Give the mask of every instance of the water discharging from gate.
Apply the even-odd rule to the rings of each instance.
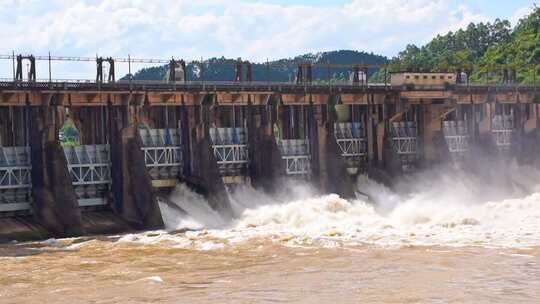
[[[37,298],[44,302],[67,303],[93,301],[97,303],[122,302],[204,303],[283,302],[308,303],[358,303],[360,299],[367,302],[388,303],[446,302],[537,303],[540,299],[540,193],[539,173],[526,174],[515,165],[502,170],[497,167],[479,177],[457,171],[440,170],[411,176],[397,184],[394,191],[373,182],[360,181],[362,190],[368,193],[372,202],[345,200],[336,195],[318,195],[314,189],[302,184],[283,183],[282,192],[272,195],[264,194],[246,186],[240,186],[230,195],[235,218],[227,221],[208,206],[205,199],[179,184],[166,203],[160,203],[168,230],[105,237],[52,240],[36,243],[0,246],[0,263],[4,272],[0,282],[0,298],[25,303]]]
[[[385,246],[420,245],[464,246],[485,244],[490,246],[517,247],[540,245],[540,185],[537,171],[526,177],[516,164],[505,171],[494,170],[474,176],[461,171],[435,170],[411,176],[397,183],[395,192],[370,180],[359,180],[362,190],[370,196],[372,201],[346,200],[335,194],[317,195],[314,189],[298,181],[293,184],[289,182],[284,183],[282,192],[272,196],[260,192],[248,186],[240,186],[230,195],[235,219],[227,221],[209,207],[203,198],[181,184],[168,199],[186,212],[179,211],[166,204],[161,203],[162,213],[168,230],[199,230],[191,232],[191,236],[204,235],[201,242],[207,246],[206,237],[211,236],[218,240],[218,246],[254,238],[288,238],[290,245],[328,243],[344,245],[353,244],[375,244]],[[197,248],[197,240],[192,244]]]

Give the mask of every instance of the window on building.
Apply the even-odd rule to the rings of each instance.
[[[428,79],[428,77],[429,76],[425,75],[424,74],[423,79]]]
[[[410,76],[408,75],[406,75],[406,79],[410,79]]]
[[[440,77],[441,80],[444,80],[444,76],[442,74]]]
[[[415,79],[419,79],[419,75],[415,75],[414,77]]]
[[[432,79],[435,80],[436,78],[436,76],[432,76]]]

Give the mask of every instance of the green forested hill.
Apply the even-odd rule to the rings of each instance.
[[[414,45],[408,45],[405,50],[399,53],[398,57],[393,60],[392,64],[392,68],[398,70],[439,71],[452,69],[456,66],[472,67],[485,53],[489,48],[497,45],[504,44],[510,41],[511,34],[510,23],[506,21],[497,20],[493,23],[487,23],[471,24],[465,29],[461,29],[455,32],[451,32],[445,35],[435,37],[431,42],[420,48]]]
[[[502,81],[504,69],[508,73],[515,70],[516,81],[523,83],[540,82],[540,8],[536,7],[513,28],[509,21],[496,19],[492,22],[476,24],[472,23],[463,29],[443,35],[439,35],[423,46],[409,45],[394,58],[388,61],[386,57],[358,51],[344,50],[302,55],[293,58],[271,61],[267,67],[266,63],[253,63],[253,80],[258,81],[289,81],[294,80],[298,63],[310,62],[316,64],[374,64],[383,65],[387,62],[389,71],[469,71],[471,75],[471,81],[481,82],[486,81]],[[203,80],[216,81],[230,81],[234,79],[236,59],[228,59],[223,57],[205,60],[202,73],[199,65],[188,64],[188,80]],[[320,67],[313,70],[313,81],[343,80],[348,77],[351,68],[334,68],[330,70]],[[168,70],[167,64],[163,66],[146,68],[134,73],[134,80],[164,80]],[[384,72],[372,69],[368,71],[371,81],[384,81]]]
[[[269,62],[269,66],[265,63],[253,63],[252,67],[253,81],[290,81],[295,79],[297,64],[309,62],[316,64],[364,64],[381,65],[388,61],[386,57],[364,52],[348,50],[341,50],[339,51],[323,52],[315,54],[307,54],[287,59],[282,59]],[[188,64],[187,68],[188,80],[200,80],[204,76],[204,80],[213,81],[230,81],[234,80],[236,59],[223,58],[212,58],[205,61],[202,73],[199,65]],[[329,78],[342,80],[347,78],[351,68],[332,68],[330,69],[321,67],[313,69],[313,77],[314,81],[325,81]],[[134,79],[139,80],[161,80],[165,79],[168,71],[168,65],[146,68],[142,69],[133,75]],[[376,70],[368,70],[370,75],[376,72]]]
[[[476,76],[493,69],[494,67],[501,66],[515,67],[517,72],[517,82],[530,83],[537,80],[536,78],[540,75],[539,71],[540,65],[540,8],[536,7],[530,15],[520,21],[517,26],[513,29],[510,39],[504,43],[489,48],[479,61],[476,66],[477,71]]]
[[[449,71],[454,72],[460,70],[471,71],[471,81],[502,80],[505,69],[509,73],[514,70],[516,71],[516,81],[523,83],[529,83],[535,81],[534,69],[538,71],[540,60],[540,8],[535,7],[531,14],[519,21],[515,28],[512,28],[509,21],[496,19],[493,23],[481,23],[477,24],[471,23],[467,28],[436,37],[421,48],[414,45],[408,45],[405,50],[399,53],[397,57],[392,59],[389,65],[390,70],[397,71]],[[373,78],[382,79],[382,75],[378,72]]]

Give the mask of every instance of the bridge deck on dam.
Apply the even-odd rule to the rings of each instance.
[[[54,97],[55,104],[86,106],[105,104],[120,105],[133,104],[166,105],[200,105],[210,94],[214,101],[221,104],[240,105],[252,104],[257,105],[267,104],[272,96],[280,96],[279,100],[284,104],[326,104],[330,102],[330,96],[339,96],[339,103],[348,104],[375,104],[392,103],[401,100],[411,103],[422,103],[453,102],[462,104],[473,103],[489,103],[495,101],[506,103],[540,103],[540,86],[504,84],[495,85],[469,84],[456,84],[442,87],[438,86],[422,86],[410,87],[376,83],[362,84],[342,83],[328,84],[264,82],[210,82],[192,81],[186,82],[130,81],[121,81],[110,83],[82,82],[21,82],[5,81],[0,83],[0,106],[40,105]]]
[[[305,83],[262,81],[241,82],[229,81],[192,81],[178,82],[156,81],[127,81],[123,80],[109,83],[98,83],[94,81],[86,80],[54,80],[52,81],[0,81],[0,90],[77,91],[161,91],[186,91],[191,92],[214,91],[222,91],[295,92],[309,91],[314,92],[343,92],[384,91],[402,91],[404,87],[398,87],[383,83],[354,83],[341,81],[321,84],[317,83]],[[536,85],[510,84],[478,84],[454,84],[443,88],[436,86],[424,86],[420,89],[411,89],[424,91],[435,90],[447,90],[480,92],[495,91],[540,91],[540,83]]]
[[[187,91],[191,92],[208,91],[257,91],[264,92],[268,91],[283,92],[299,92],[309,90],[315,92],[339,91],[352,92],[366,90],[389,90],[390,86],[383,83],[355,84],[343,82],[328,84],[300,84],[289,82],[269,82],[263,81],[241,82],[215,81],[199,81],[177,82],[149,81],[119,81],[112,83],[98,83],[90,81],[78,80],[72,81],[15,82],[11,81],[0,81],[0,89],[7,90],[41,90],[64,91],[102,90],[107,91]]]

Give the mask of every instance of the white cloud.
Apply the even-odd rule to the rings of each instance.
[[[465,28],[471,23],[489,22],[493,21],[492,18],[482,14],[472,12],[467,6],[461,5],[456,9],[449,12],[446,22],[444,22],[438,27],[436,27],[432,34],[427,36],[423,42],[424,43],[429,42],[432,38],[438,34],[445,34],[451,31],[456,31],[460,29]]]
[[[533,8],[533,6],[532,5],[528,6],[522,7],[516,10],[513,15],[509,19],[513,27],[514,26],[518,24],[519,20],[525,17],[530,13],[532,12]]]
[[[0,33],[0,53],[6,53],[14,49],[18,52],[44,54],[50,50],[53,54],[80,56],[92,56],[97,53],[109,56],[127,56],[168,58],[172,56],[190,59],[213,56],[240,57],[258,61],[275,58],[287,57],[303,53],[339,49],[356,49],[393,56],[408,43],[424,43],[436,34],[454,30],[471,22],[488,20],[486,16],[475,14],[466,7],[452,8],[447,0],[352,0],[344,5],[322,6],[268,4],[261,1],[223,0],[194,1],[188,0],[135,1],[123,0],[78,1],[54,0],[45,3],[29,0],[0,0],[0,26],[4,29]]]

